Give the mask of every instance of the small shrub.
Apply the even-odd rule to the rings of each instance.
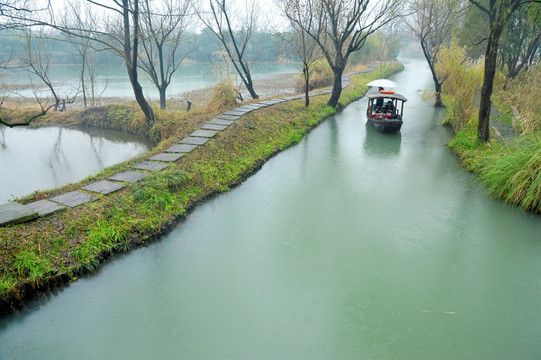
[[[334,76],[333,72],[328,63],[325,59],[320,59],[312,64],[310,68],[309,90],[325,87],[329,86],[333,84]],[[305,92],[305,76],[301,73],[297,78],[295,85],[296,91],[301,92]]]
[[[442,99],[446,107],[447,116],[443,123],[450,125],[457,131],[472,125],[476,120],[478,112],[476,104],[476,97],[479,91],[481,85],[482,71],[482,64],[474,64],[466,62],[466,55],[464,49],[456,45],[451,45],[451,47],[441,49],[439,57],[440,61],[436,66],[436,70],[441,77],[446,79],[442,86]]]
[[[506,91],[499,91],[499,100],[509,107],[514,107],[519,114],[516,126],[525,134],[533,134],[541,129],[541,92],[539,92],[539,83],[541,83],[541,64],[526,71],[521,72],[516,78],[509,81]]]
[[[218,83],[213,87],[211,91],[212,93],[206,107],[208,111],[217,111],[234,107],[236,104],[236,93],[233,82],[233,78],[230,76],[219,79]]]

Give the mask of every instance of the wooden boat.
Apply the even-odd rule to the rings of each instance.
[[[408,100],[405,97],[392,91],[382,91],[378,92],[368,93],[368,105],[366,114],[368,123],[381,133],[395,133],[400,131],[403,122],[402,119],[404,103]]]

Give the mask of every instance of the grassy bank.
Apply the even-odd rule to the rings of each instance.
[[[519,207],[526,211],[541,213],[541,139],[539,135],[521,136],[509,142],[503,142],[495,139],[487,143],[480,143],[477,139],[476,130],[460,130],[448,146],[458,155],[466,169],[473,172],[486,187],[490,195],[502,199],[508,203]]]
[[[43,290],[74,279],[77,274],[94,271],[112,253],[126,251],[135,246],[141,246],[157,239],[185,216],[191,208],[208,197],[230,189],[261,167],[264,162],[274,154],[300,141],[307,132],[337,110],[326,106],[327,96],[314,97],[309,108],[304,107],[302,100],[286,102],[247,114],[206,144],[171,165],[168,169],[153,174],[136,184],[127,184],[124,189],[106,196],[99,196],[99,200],[58,214],[29,223],[0,229],[0,310],[6,312],[33,296],[36,289]],[[165,112],[158,114],[164,130],[160,130],[160,142],[151,153],[157,153],[182,136],[186,135],[207,121],[213,114],[193,114],[188,118]],[[398,64],[375,70],[370,73],[352,77],[351,85],[343,91],[340,106],[345,106],[365,93],[368,88],[364,85],[371,80],[386,76],[403,68]],[[138,158],[112,167],[86,179],[76,186],[72,185],[43,194],[35,194],[31,199],[62,193],[91,182],[104,179],[116,172],[127,170],[142,159]],[[131,121],[138,116],[130,116]],[[93,121],[101,121],[97,116]]]
[[[443,98],[447,111],[446,123],[451,125],[455,130],[455,136],[448,146],[458,156],[465,168],[474,173],[481,183],[485,185],[489,194],[508,203],[537,214],[541,213],[541,100],[538,89],[538,84],[541,79],[541,67],[532,68],[515,79],[510,80],[504,89],[505,77],[501,74],[497,75],[493,100],[499,111],[491,117],[491,140],[486,143],[477,141],[477,114],[476,97],[479,92],[482,75],[482,67],[478,64],[469,64],[465,61],[455,61],[464,56],[458,48],[447,50],[442,67],[451,81],[447,80],[444,86]]]

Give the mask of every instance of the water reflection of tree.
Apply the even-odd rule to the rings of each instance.
[[[6,150],[7,146],[5,138],[5,127],[1,125],[0,126],[0,148],[4,150],[5,148]]]
[[[62,140],[63,128],[58,126],[58,134],[51,151],[49,157],[49,161],[48,163],[51,170],[51,175],[56,185],[60,182],[57,171],[62,169],[62,164],[65,164],[63,170],[71,170],[70,163],[66,157],[64,151],[62,151]]]

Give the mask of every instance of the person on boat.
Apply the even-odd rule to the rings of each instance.
[[[391,114],[391,117],[394,117],[394,111],[395,109],[393,104],[391,100],[389,100],[386,105],[385,108],[385,113],[390,114]]]
[[[376,99],[376,103],[375,108],[377,113],[378,111],[379,108],[379,111],[383,111],[384,105],[384,99],[382,98],[378,98]],[[384,91],[384,89],[383,87],[379,87],[379,92]]]

